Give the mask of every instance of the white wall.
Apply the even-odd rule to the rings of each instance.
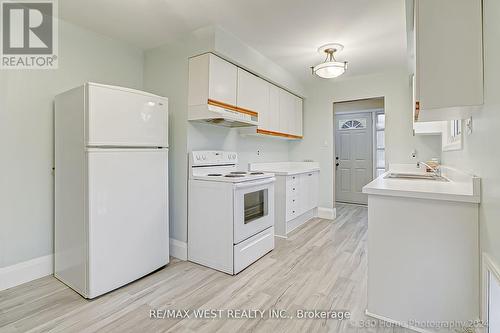
[[[278,85],[288,90],[297,95],[302,97],[306,95],[305,87],[294,77],[287,71],[280,66],[270,60],[256,50],[246,44],[235,36],[217,26],[213,27],[215,36],[213,49],[214,53],[226,58],[241,67],[246,69],[251,72],[260,75],[269,81]]]
[[[230,34],[217,27],[206,27],[189,34],[170,44],[145,52],[144,85],[145,90],[169,97],[170,128],[170,237],[183,242],[187,242],[187,206],[188,152],[195,150],[225,150],[238,152],[240,165],[246,169],[248,163],[264,161],[285,161],[289,159],[288,150],[288,141],[269,138],[242,137],[237,129],[232,129],[207,124],[191,123],[187,122],[188,66],[188,58],[205,52],[213,52],[268,79],[300,95],[304,95],[304,89],[291,75],[253,49],[249,47]]]
[[[304,106],[304,140],[290,144],[290,158],[295,160],[311,159],[320,162],[320,207],[334,208],[334,173],[333,162],[335,145],[333,127],[333,103],[337,102],[378,97],[384,97],[386,120],[385,140],[386,144],[386,163],[404,162],[402,163],[417,162],[411,159],[411,150],[416,149],[418,153],[417,160],[424,160],[434,157],[439,157],[441,140],[439,136],[413,137],[412,132],[412,117],[410,97],[409,76],[403,68],[401,72],[397,72],[327,81],[319,79],[308,88]]]
[[[188,45],[180,42],[174,44],[146,51],[144,63],[144,89],[151,92],[168,97],[169,101],[169,203],[170,237],[184,242],[186,238],[186,229],[184,225],[187,220],[187,189],[186,185],[187,173],[187,112],[188,66],[186,57]]]
[[[496,280],[495,276],[490,273],[489,282],[489,332],[494,333],[500,333],[500,314],[500,298],[500,281]]]
[[[88,81],[93,81],[141,89],[143,76],[142,69],[143,55],[141,50],[60,21],[59,59],[59,70],[0,70],[0,142],[2,155],[0,165],[0,268],[41,256],[53,253],[53,176],[51,170],[53,163],[53,100],[55,95]]]
[[[443,163],[471,171],[482,178],[482,195],[480,207],[480,216],[481,250],[488,253],[495,261],[496,265],[500,265],[500,149],[499,141],[500,125],[500,95],[498,91],[500,87],[500,46],[498,42],[500,38],[500,2],[496,0],[484,0],[483,4],[484,46],[484,80],[485,96],[484,107],[473,116],[473,133],[469,136],[465,135],[463,144],[465,148],[461,151],[443,152]]]

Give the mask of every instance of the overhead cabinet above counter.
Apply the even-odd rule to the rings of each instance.
[[[188,120],[204,122],[222,126],[241,127],[244,134],[249,134],[278,137],[290,139],[302,139],[302,99],[271,83],[211,53],[189,58],[189,85],[188,108]]]
[[[464,119],[480,108],[483,103],[483,56],[482,33],[482,0],[406,0],[407,14],[408,44],[412,74],[414,74],[414,111],[415,121],[433,121],[459,119]]]

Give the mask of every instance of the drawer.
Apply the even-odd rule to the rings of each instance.
[[[298,209],[299,207],[297,198],[289,198],[290,200],[291,201],[287,202],[286,209],[286,216],[285,220],[288,221],[294,219],[298,214]]]
[[[271,227],[261,232],[238,244],[234,245],[234,274],[238,273],[263,256],[269,252],[274,249],[274,227]]]
[[[297,184],[299,180],[299,176],[301,175],[296,174],[298,175],[291,175],[286,177],[286,181],[287,185],[292,184]]]
[[[298,206],[299,198],[296,196],[287,196],[286,201],[286,207],[287,211],[292,209],[296,210],[296,209]]]
[[[297,218],[297,210],[295,209],[291,209],[286,212],[286,219],[285,217],[286,222],[287,222],[294,219],[296,216]]]
[[[286,196],[288,197],[292,197],[297,195],[299,186],[299,182],[298,181],[296,182],[291,182],[286,184]]]

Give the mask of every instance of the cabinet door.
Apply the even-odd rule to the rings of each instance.
[[[299,215],[303,214],[304,213],[310,209],[309,204],[310,206],[310,180],[308,176],[308,174],[301,174],[299,177],[299,197],[298,195],[299,201],[299,205],[298,209]]]
[[[306,174],[308,178],[309,190],[309,202],[308,206],[310,210],[311,209],[318,207],[319,201],[319,172],[315,171],[317,172],[310,172]]]
[[[269,83],[269,107],[267,119],[268,123],[267,122],[268,128],[262,127],[264,129],[275,132],[281,132],[280,123],[280,88]]]
[[[482,24],[481,0],[418,0],[415,7],[416,41],[417,95],[422,115],[435,112],[442,113],[439,109],[454,107],[478,105],[483,103]],[[441,120],[427,118],[425,120]]]
[[[291,134],[299,136],[303,136],[303,101],[300,97],[295,97],[296,101],[295,102],[295,115],[294,130]]]
[[[264,128],[269,127],[269,119],[268,115],[269,103],[269,83],[262,79],[238,67],[237,72],[237,106],[241,108],[256,112],[258,113],[259,125]]]
[[[230,63],[212,54],[209,54],[209,93],[208,98],[215,101],[225,103],[236,107],[237,99],[237,67]]]
[[[294,96],[290,93],[280,88],[279,108],[279,112],[280,124],[279,128],[281,133],[291,134],[295,125],[295,110],[296,108]]]
[[[319,172],[308,172],[300,175],[299,196],[299,214],[302,214],[318,206],[319,188]]]

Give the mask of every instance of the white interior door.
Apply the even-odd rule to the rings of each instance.
[[[367,195],[362,193],[362,187],[368,183],[373,179],[373,130],[371,113],[354,113],[348,114],[335,115],[335,128],[336,150],[335,154],[336,176],[335,182],[336,192],[335,200],[342,202],[367,204]]]
[[[89,298],[94,297],[119,287],[151,272],[167,264],[169,260],[168,211],[168,149],[93,149],[88,152],[89,245]]]

